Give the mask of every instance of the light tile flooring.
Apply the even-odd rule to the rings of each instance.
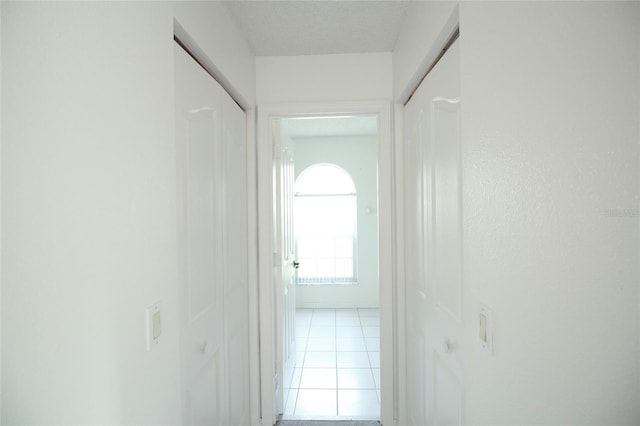
[[[380,344],[379,309],[298,309],[296,315],[296,340],[297,360],[288,399],[285,405],[285,418],[290,417],[321,418],[330,417],[368,419],[378,419],[380,411],[380,365],[379,350]]]

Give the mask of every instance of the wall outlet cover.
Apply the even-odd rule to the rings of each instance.
[[[146,308],[146,347],[147,351],[151,351],[154,348],[158,346],[162,334],[161,323],[161,317],[160,302],[157,302],[152,305]]]
[[[478,340],[480,345],[482,349],[488,352],[493,356],[493,327],[492,312],[489,308],[482,304],[480,307],[478,319]]]

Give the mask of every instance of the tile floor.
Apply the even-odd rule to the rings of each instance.
[[[357,419],[378,419],[380,410],[379,310],[375,309],[298,309],[296,316],[296,338],[297,360],[288,399],[285,405],[285,417],[294,417],[317,418],[333,417]]]

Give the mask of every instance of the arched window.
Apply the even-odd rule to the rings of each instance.
[[[353,284],[356,280],[356,188],[350,175],[340,167],[330,164],[317,164],[305,169],[299,176],[295,183],[294,190],[295,194],[294,215],[297,259],[300,263],[298,275],[298,284]]]

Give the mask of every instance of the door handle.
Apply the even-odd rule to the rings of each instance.
[[[455,342],[452,340],[448,338],[444,341],[443,348],[444,352],[446,353],[450,353],[454,351],[455,349]]]
[[[293,263],[294,268],[297,269],[299,268],[300,263],[294,260]]]

